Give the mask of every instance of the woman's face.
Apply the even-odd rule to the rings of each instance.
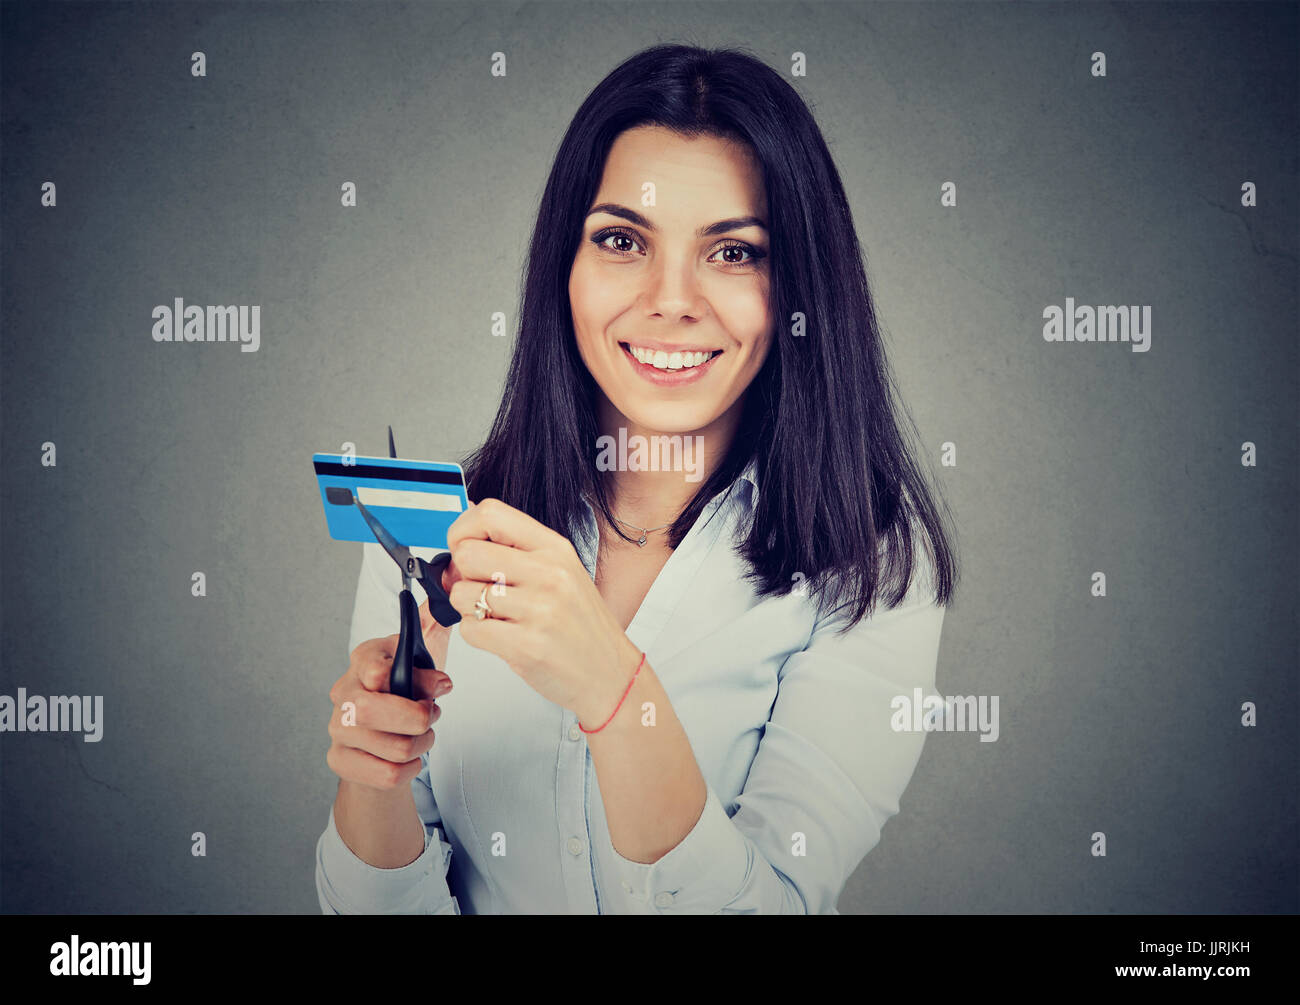
[[[771,339],[766,197],[760,168],[744,147],[709,136],[688,140],[663,128],[646,126],[625,131],[614,142],[571,269],[569,295],[578,349],[594,380],[617,411],[636,427],[669,434],[703,430],[735,405],[765,360]]]

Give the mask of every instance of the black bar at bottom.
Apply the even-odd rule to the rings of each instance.
[[[665,993],[682,987],[683,966],[700,967],[690,997],[712,988],[732,999],[748,985],[775,991],[792,981],[812,995],[824,980],[854,976],[867,983],[884,976],[906,988],[939,990],[945,987],[991,990],[1074,986],[1081,984],[1160,981],[1228,989],[1223,982],[1290,981],[1294,916],[842,916],[838,918],[774,918],[749,928],[744,920],[681,920],[692,932],[669,931],[662,922],[613,918],[467,917],[451,922],[428,917],[214,916],[0,915],[0,962],[6,984],[20,987],[31,981],[71,984],[80,993],[120,988],[128,993],[150,990],[248,991],[269,986],[330,993],[350,989],[391,996],[404,990],[434,995],[454,973],[456,985],[483,977],[482,993],[497,992],[515,980],[541,988],[616,989],[638,984]],[[498,960],[488,975],[480,967],[486,960]]]

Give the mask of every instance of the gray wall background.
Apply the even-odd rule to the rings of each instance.
[[[902,392],[956,519],[963,587],[944,624],[939,691],[1000,696],[1001,739],[933,733],[898,815],[843,892],[842,912],[1293,912],[1297,910],[1296,7],[1288,5],[1004,4],[7,4],[3,5],[2,692],[105,695],[103,741],[56,733],[0,735],[0,910],[7,912],[317,912],[312,858],[337,782],[325,764],[330,685],[343,671],[360,548],[327,538],[309,455],[354,441],[362,453],[383,453],[388,422],[404,456],[456,458],[479,443],[495,410],[512,340],[489,336],[490,313],[515,317],[526,240],[556,145],[583,96],[621,59],[659,40],[745,46],[788,75],[792,51],[807,53],[809,74],[792,82],[814,107],[848,189]],[[173,301],[262,304],[261,348],[153,343],[151,308]],[[1070,295],[1083,304],[1152,304],[1152,348],[1044,343],[1041,311]],[[359,184],[359,208],[339,207],[344,180]],[[508,77],[488,75],[493,51],[508,52]],[[39,206],[43,181],[58,183],[58,208]],[[939,206],[944,181],[958,183],[958,209]],[[1089,596],[1092,571],[1107,572],[1108,597]],[[191,51],[207,53],[208,77],[190,77]],[[1089,855],[1091,832],[1107,832],[1107,857]],[[1243,181],[1258,185],[1258,208],[1239,205]],[[937,466],[943,442],[957,444],[957,467]],[[208,857],[191,857],[191,832],[207,833]],[[207,573],[208,597],[190,596],[193,570]],[[1258,726],[1240,725],[1242,702],[1258,703]],[[1092,51],[1106,52],[1107,77],[1090,76]],[[44,441],[57,443],[57,468],[39,464]],[[1257,467],[1239,463],[1244,440],[1258,445]]]

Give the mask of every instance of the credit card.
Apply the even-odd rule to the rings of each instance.
[[[334,540],[372,542],[377,540],[352,499],[354,495],[401,545],[447,550],[447,529],[469,506],[463,470],[459,464],[383,457],[349,457],[350,463],[344,464],[344,455],[316,453],[312,457],[329,533]]]

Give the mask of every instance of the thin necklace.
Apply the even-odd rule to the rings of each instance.
[[[644,547],[647,541],[647,534],[671,526],[671,522],[652,528],[643,528],[614,517],[615,521],[623,525],[637,530],[641,532],[640,537],[635,543],[640,547]]]

